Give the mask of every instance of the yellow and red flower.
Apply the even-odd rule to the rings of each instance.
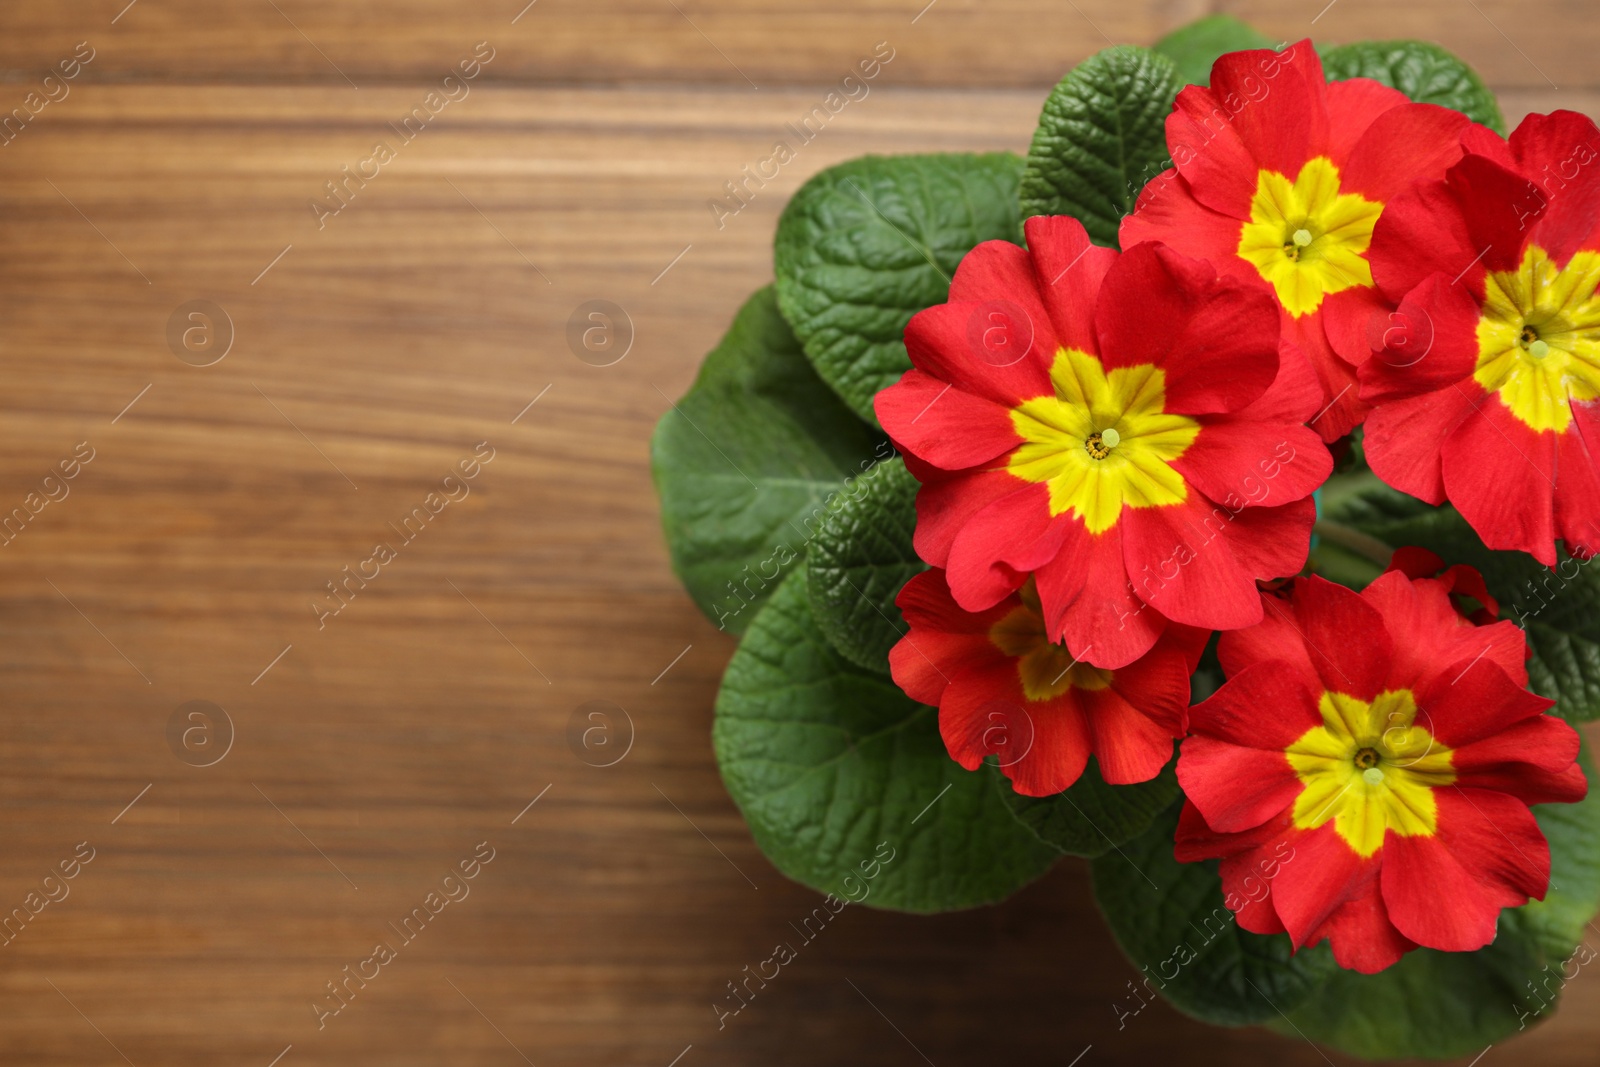
[[[1075,783],[1093,754],[1103,778],[1114,785],[1152,780],[1172,758],[1174,740],[1185,733],[1191,677],[1209,635],[1206,631],[1175,625],[1168,627],[1150,651],[1136,662],[1114,671],[1084,664],[1048,637],[1032,582],[981,613],[966,612],[952,598],[944,573],[935,568],[911,579],[896,598],[910,629],[889,655],[894,679],[911,698],[939,708],[940,731],[950,756],[971,771],[992,754],[1019,794],[1048,797]]]
[[[1165,127],[1174,167],[1148,184],[1120,228],[1122,247],[1157,240],[1273,294],[1281,311],[1285,346],[1304,353],[1315,371],[1326,407],[1313,424],[1330,443],[1348,432],[1365,417],[1350,359],[1365,354],[1365,330],[1375,303],[1368,253],[1375,225],[1387,201],[1415,179],[1437,178],[1461,156],[1460,137],[1470,121],[1454,110],[1410,102],[1402,93],[1361,77],[1329,84],[1309,39],[1283,49],[1226,53],[1215,62],[1209,85],[1182,89]]]
[[[1507,141],[1475,128],[1464,138],[1469,153],[1440,180],[1420,183],[1391,202],[1375,233],[1371,253],[1374,277],[1391,310],[1373,328],[1361,372],[1362,396],[1375,406],[1364,437],[1368,463],[1388,484],[1436,505],[1449,498],[1491,548],[1522,550],[1553,566],[1558,537],[1572,555],[1586,558],[1600,548],[1600,189],[1600,132],[1589,118],[1571,112],[1528,116]]]
[[[1302,360],[1279,360],[1277,311],[1267,294],[1156,244],[1121,254],[1091,245],[1080,222],[1067,217],[1035,217],[1026,223],[1027,251],[1000,240],[979,245],[960,263],[946,303],[916,314],[905,332],[913,369],[876,397],[876,413],[921,482],[914,545],[924,561],[946,570],[954,601],[973,613],[994,608],[1033,575],[1049,637],[1085,663],[1114,670],[1134,662],[1154,645],[1169,621],[1207,629],[1235,628],[1259,621],[1262,608],[1254,582],[1296,573],[1306,558],[1315,509],[1309,496],[1331,472],[1331,458],[1318,436],[1303,425],[1321,403],[1321,392]]]
[[[1494,939],[1499,910],[1545,896],[1550,870],[1549,847],[1528,805],[1582,800],[1588,787],[1576,762],[1580,739],[1568,724],[1543,712],[1553,703],[1527,691],[1523,632],[1509,621],[1480,626],[1459,614],[1451,594],[1481,595],[1481,579],[1455,567],[1442,578],[1412,578],[1400,569],[1384,574],[1360,594],[1315,577],[1297,579],[1282,597],[1266,594],[1267,617],[1256,627],[1222,635],[1218,652],[1229,680],[1214,696],[1190,710],[1190,737],[1182,743],[1177,776],[1188,798],[1178,827],[1176,856],[1186,862],[1218,858],[1225,892],[1243,902],[1236,914],[1241,927],[1259,933],[1287,932],[1298,949],[1328,939],[1340,966],[1373,974],[1419,945],[1449,951],[1475,950]],[[1266,857],[1281,857],[1287,848],[1294,858],[1278,866],[1268,894],[1241,894],[1245,877]],[[1404,560],[1415,571],[1435,561]]]

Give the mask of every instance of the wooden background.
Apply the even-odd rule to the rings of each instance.
[[[0,114],[21,102],[83,40],[95,59],[0,152],[0,513],[19,506],[82,441],[96,458],[0,552],[0,913],[22,906],[81,841],[96,858],[0,952],[0,1062],[22,1064],[505,1065],[1063,1064],[1346,1062],[1340,1055],[1258,1031],[1219,1032],[1154,1006],[1119,1029],[1112,1007],[1131,974],[1093,910],[1083,866],[1070,861],[1002,907],[926,919],[852,909],[720,1032],[711,1004],[817,900],[765,864],[720,784],[709,747],[710,704],[732,644],[697,614],[668,571],[647,464],[647,437],[747,293],[770,277],[770,239],[780,205],[811,172],[864,152],[1025,149],[1047,86],[1106,40],[1143,42],[1218,5],[1196,0],[873,0],[783,6],[762,0],[537,0],[354,0],[10,0],[0,12]],[[1513,116],[1561,105],[1600,111],[1599,31],[1586,0],[1247,0],[1220,4],[1278,37],[1336,40],[1412,35],[1441,40],[1483,71]],[[893,64],[720,231],[705,203],[880,40],[897,50]],[[308,205],[483,40],[496,51],[484,74],[321,229]],[[320,630],[311,603],[484,440],[496,456],[456,503]],[[483,841],[496,857],[454,902],[321,1029],[312,1004]],[[1485,1060],[1591,1065],[1600,1035],[1600,978],[1578,977],[1559,1018]],[[567,317],[592,297],[625,307],[637,336],[625,360],[595,368],[567,348]],[[236,335],[225,360],[205,368],[179,361],[166,340],[169,316],[195,298],[223,306]],[[627,709],[633,747],[615,767],[588,767],[567,746],[572,709],[597,698]],[[213,700],[232,720],[232,746],[214,766],[191,767],[168,745],[169,719],[188,700]]]

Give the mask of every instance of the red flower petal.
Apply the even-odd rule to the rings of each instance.
[[[1079,521],[1066,522],[1068,534],[1057,557],[1037,570],[1036,578],[1047,627],[1052,640],[1063,641],[1073,655],[1096,666],[1111,669],[1123,667],[1145,655],[1167,627],[1168,619],[1137,597],[1129,581],[1122,548],[1123,530],[1121,523],[1100,535],[1090,535]]]
[[[1145,243],[1125,252],[1106,276],[1094,317],[1106,369],[1154,363],[1165,371],[1165,411],[1193,415],[1239,411],[1263,395],[1277,376],[1278,308],[1263,288],[1219,280],[1213,266],[1181,256],[1160,244]]]
[[[1093,327],[1095,306],[1105,276],[1118,257],[1114,250],[1092,245],[1081,222],[1070,216],[1035,216],[1025,222],[1024,231],[1034,266],[1036,286],[1053,325],[1058,344],[1091,353],[1100,351]]]
[[[1508,143],[1522,174],[1530,176],[1542,189],[1542,197],[1521,199],[1543,206],[1527,237],[1530,242],[1542,246],[1554,261],[1564,263],[1580,248],[1587,247],[1600,221],[1600,175],[1591,164],[1600,153],[1600,131],[1589,117],[1564,109],[1547,115],[1531,114],[1513,131]]]
[[[1369,876],[1352,888],[1353,896],[1338,907],[1312,936],[1311,945],[1327,938],[1331,943],[1336,963],[1341,967],[1367,974],[1376,973],[1392,965],[1418,945],[1400,933],[1391,920],[1383,899],[1377,869],[1372,869]]]
[[[1123,217],[1119,229],[1119,243],[1126,250],[1146,241],[1158,241],[1188,257],[1210,261],[1221,272],[1247,280],[1259,276],[1254,266],[1227,251],[1237,249],[1247,211],[1238,215],[1222,214],[1200,203],[1195,197],[1189,183],[1173,168],[1147,183],[1139,195],[1134,212]]]
[[[1377,324],[1369,341],[1371,358],[1360,366],[1361,398],[1374,404],[1441,390],[1470,377],[1476,368],[1480,350],[1476,332],[1481,313],[1477,301],[1464,286],[1437,272],[1405,296],[1398,308]]]
[[[1490,548],[1524,550],[1547,566],[1555,566],[1553,507],[1556,447],[1553,434],[1536,432],[1515,417],[1496,394],[1480,403],[1477,414],[1464,420],[1444,441],[1441,454],[1444,486],[1450,500]]]
[[[1555,495],[1555,527],[1569,554],[1585,560],[1600,549],[1600,402],[1570,404],[1573,420],[1571,428],[1559,438],[1557,459],[1560,490]]]
[[[1179,668],[1175,670],[1156,670],[1164,687],[1157,697],[1159,706],[1147,711],[1129,702],[1116,685],[1104,690],[1075,692],[1084,711],[1101,774],[1107,783],[1115,785],[1143,782],[1155,778],[1172,758],[1175,735],[1182,732],[1182,718],[1189,679]],[[1140,671],[1142,661],[1117,672],[1118,676]]]
[[[1396,649],[1379,611],[1356,593],[1320,577],[1297,578],[1292,587],[1292,600],[1264,595],[1265,617],[1260,625],[1222,635],[1218,656],[1229,678],[1260,660],[1286,660],[1324,689],[1370,700],[1386,686]]]
[[[1346,901],[1359,896],[1366,880],[1375,877],[1379,864],[1376,857],[1362,860],[1338,834],[1333,823],[1329,822],[1314,830],[1303,831],[1294,837],[1295,855],[1286,876],[1275,880],[1272,897],[1276,911],[1295,945],[1300,948],[1312,944],[1324,924]]]
[[[1323,485],[1332,471],[1333,459],[1317,434],[1299,425],[1244,417],[1206,424],[1190,448],[1171,465],[1205,496],[1233,510],[1249,506],[1271,507],[1304,499]]]
[[[1281,750],[1275,752],[1216,741],[1204,736],[1191,736],[1183,741],[1178,773],[1183,790],[1204,814],[1207,822],[1216,830],[1227,832],[1247,830],[1260,825],[1291,806],[1303,787]]]
[[[1323,724],[1317,705],[1321,687],[1314,689],[1316,678],[1294,664],[1280,660],[1255,661],[1238,672],[1230,671],[1230,678],[1215,694],[1189,709],[1191,734],[1185,745],[1201,736],[1235,746],[1264,750],[1273,754],[1288,767],[1283,751],[1311,729]],[[1180,758],[1179,773],[1181,782],[1184,774],[1184,760]],[[1271,715],[1262,715],[1263,708],[1271,708]]]
[[[1418,182],[1388,201],[1376,224],[1368,254],[1376,286],[1395,304],[1434,273],[1442,273],[1448,278],[1461,277],[1470,284],[1482,277],[1483,267],[1477,260],[1485,245],[1470,230],[1455,188],[1443,180]]]
[[[1543,714],[1554,702],[1523,689],[1511,680],[1500,666],[1483,657],[1442,666],[1428,683],[1414,687],[1418,708],[1417,723],[1427,729],[1437,742],[1451,748],[1459,748],[1502,732],[1523,721]],[[1514,624],[1499,624],[1515,629]]]
[[[989,637],[990,628],[1007,612],[1002,606],[980,614],[961,611],[951,596],[942,572],[933,569],[912,577],[895,599],[908,625],[908,632],[890,651],[889,662],[893,679],[907,695],[922,703],[937,706],[950,679],[966,671],[1006,659]]]
[[[906,453],[908,469],[923,482],[916,499],[917,521],[913,541],[918,555],[932,566],[945,568],[953,541],[969,520],[991,504],[1022,489],[1026,483],[1004,471],[972,471],[959,473],[949,477],[931,476],[914,454]]]
[[[957,391],[988,400],[1007,409],[1026,399],[1052,392],[1047,370],[1058,345],[1041,304],[1027,293],[1001,301],[940,304],[917,313],[907,325],[905,339],[909,356],[915,367]],[[1012,349],[985,345],[985,332],[994,328],[997,320]],[[1005,242],[990,242],[1025,257],[1026,253]],[[1014,268],[1009,255],[984,257],[992,263],[1001,259]],[[963,265],[986,246],[980,246],[963,261]],[[1025,280],[1031,292],[1033,279],[1030,273]],[[892,435],[900,427],[884,424]],[[918,413],[912,409],[905,417],[912,418]]]
[[[994,460],[1022,443],[1011,421],[1010,408],[955,388],[915,368],[906,372],[896,384],[877,393],[873,406],[880,422],[902,448],[915,454],[923,461],[950,471],[958,471]]]
[[[1444,441],[1467,419],[1475,415],[1475,403],[1485,395],[1474,381],[1412,398],[1379,405],[1369,416],[1365,425],[1363,443],[1369,466],[1388,485],[1434,505],[1443,504],[1445,496],[1441,449]]]
[[[1341,188],[1382,203],[1414,181],[1438,177],[1461,158],[1460,136],[1469,122],[1466,116],[1454,110],[1429,104],[1410,103],[1395,90],[1387,90],[1389,108],[1373,118],[1350,153],[1341,177]],[[1333,107],[1338,89],[1354,83],[1345,81],[1329,88],[1331,114],[1340,115],[1340,109]],[[1375,110],[1369,105],[1366,114],[1373,115]]]
[[[1076,521],[1064,517],[1049,516],[1047,483],[1026,483],[1013,479],[1021,488],[998,499],[971,516],[954,539],[948,554],[947,575],[955,601],[968,611],[983,611],[1022,585],[1027,575],[1055,558],[1064,539],[1068,537]]]
[[[1327,335],[1322,310],[1295,319],[1285,309],[1281,317],[1284,343],[1298,346],[1305,354],[1321,385],[1324,401],[1318,412],[1308,421],[1326,442],[1332,442],[1347,434],[1365,418],[1368,409],[1360,397],[1356,369],[1333,349]]]
[[[1335,159],[1349,159],[1380,122],[1391,117],[1389,112],[1406,107],[1415,107],[1403,93],[1368,78],[1362,77],[1329,82],[1326,91],[1329,120],[1328,152]],[[1382,200],[1391,192],[1394,178],[1380,173],[1378,185],[1353,186],[1347,172],[1342,183],[1370,199]],[[1415,145],[1389,145],[1395,138],[1391,135],[1377,137],[1377,144],[1368,144],[1366,165],[1361,171],[1382,171],[1374,158],[1378,145],[1401,151],[1415,151]],[[1396,162],[1395,174],[1402,175],[1406,172]],[[1410,125],[1402,122],[1401,129]]]
[[[1190,625],[1216,629],[1235,629],[1259,622],[1262,610],[1254,579],[1279,576],[1254,573],[1238,560],[1233,549],[1253,536],[1269,539],[1278,533],[1280,524],[1267,522],[1258,530],[1250,530],[1259,514],[1276,509],[1245,509],[1232,517],[1227,510],[1191,496],[1187,502],[1173,506],[1129,509],[1122,520],[1124,557],[1139,597],[1169,619]]]
[[[1566,723],[1545,713],[1520,721],[1501,733],[1461,746],[1452,752],[1452,764],[1460,786],[1498,791],[1527,804],[1577,802],[1587,796],[1587,781],[1575,761],[1580,747],[1578,733]]]
[[[1382,890],[1390,919],[1404,935],[1424,946],[1449,951],[1472,951],[1494,940],[1500,909],[1525,903],[1529,896],[1543,898],[1549,875],[1549,848],[1528,807],[1515,799],[1486,790],[1434,789],[1439,831],[1433,836],[1388,834],[1383,851]]]
[[[1522,631],[1510,621],[1479,627],[1462,618],[1449,596],[1451,586],[1439,580],[1413,580],[1398,571],[1389,571],[1369,584],[1360,596],[1379,611],[1390,634],[1401,638],[1394,643],[1394,658],[1386,684],[1388,688],[1418,688],[1441,677],[1454,678],[1463,668],[1455,665],[1480,660],[1498,666],[1507,677],[1507,684],[1518,688],[1526,684],[1526,643]]]

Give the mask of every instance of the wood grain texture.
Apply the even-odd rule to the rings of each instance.
[[[24,77],[48,67],[85,39],[99,49],[85,76],[95,79],[180,81],[184,83],[313,81],[346,86],[432,80],[481,39],[499,50],[486,76],[495,81],[548,84],[619,84],[639,81],[772,87],[837,79],[882,39],[904,54],[894,76],[899,85],[1012,87],[1052,85],[1071,65],[1109,43],[1146,43],[1202,14],[1220,9],[1247,19],[1269,35],[1291,41],[1313,34],[1329,42],[1404,37],[1434,40],[1459,53],[1499,87],[1579,88],[1600,86],[1600,74],[1591,61],[1600,37],[1588,0],[1338,0],[1149,0],[1142,3],[1108,0],[858,0],[792,6],[763,0],[536,0],[393,0],[380,4],[359,0],[139,0],[127,11],[127,0],[16,0],[0,11],[0,68]]]
[[[429,84],[514,4],[277,4],[363,88],[344,85],[269,5],[142,0],[110,26],[120,4],[12,4],[0,16],[0,45],[16,91],[87,35],[101,51],[74,88],[1,150],[0,514],[18,505],[83,441],[95,458],[1,550],[0,913],[18,905],[85,840],[96,858],[0,952],[0,1063],[196,1064],[315,1064],[733,1064],[1066,1063],[1092,1044],[1084,1063],[1325,1063],[1322,1051],[1258,1031],[1219,1032],[1155,1006],[1119,1030],[1112,1006],[1132,974],[1095,913],[1082,864],[1068,862],[1003,906],[925,919],[850,908],[743,1013],[719,1030],[711,1005],[817,902],[764,863],[721,785],[709,750],[710,705],[732,644],[697,614],[668,571],[647,464],[648,434],[750,289],[770,278],[770,240],[780,206],[809,173],[864,152],[1025,149],[1047,84],[1099,39],[1055,5],[940,2],[924,16],[876,0],[797,15],[749,2],[681,6],[721,47],[776,83],[751,92],[668,6],[539,0],[491,66],[491,83],[451,105],[322,226],[308,204],[417,103]],[[720,230],[705,202],[819,99],[833,70],[884,37],[892,16],[911,41],[870,97],[853,105]],[[329,582],[356,565],[482,441],[495,452],[472,485],[322,628],[312,606]],[[495,860],[324,1027],[310,1007],[483,841]],[[1512,1047],[1527,1063],[1590,1064],[1600,1030],[1600,983],[1576,980],[1561,1016]],[[590,367],[567,349],[567,317],[592,297],[624,306],[637,336],[620,364]],[[615,767],[587,767],[567,748],[568,717],[593,699],[613,700],[632,716],[633,747]],[[214,767],[186,766],[168,746],[174,709],[197,698],[225,707],[236,729],[232,747]],[[225,307],[236,337],[220,364],[191,367],[168,349],[168,317],[195,298]],[[1368,37],[1421,10],[1471,44],[1473,16],[1425,2],[1403,13],[1343,0],[1322,21]],[[1193,13],[1189,4],[1079,4],[1110,33],[1143,40]],[[1518,25],[1575,55],[1595,31],[1557,3],[1533,5]],[[1592,95],[1546,89],[1507,97],[1508,108],[1600,105]],[[1508,86],[1529,84],[1510,60],[1488,68]],[[643,78],[675,87],[604,87]]]

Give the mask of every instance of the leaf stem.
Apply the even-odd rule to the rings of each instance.
[[[1322,519],[1317,521],[1314,527],[1315,535],[1351,551],[1383,567],[1387,567],[1395,549],[1379,539],[1354,528],[1332,520]]]

